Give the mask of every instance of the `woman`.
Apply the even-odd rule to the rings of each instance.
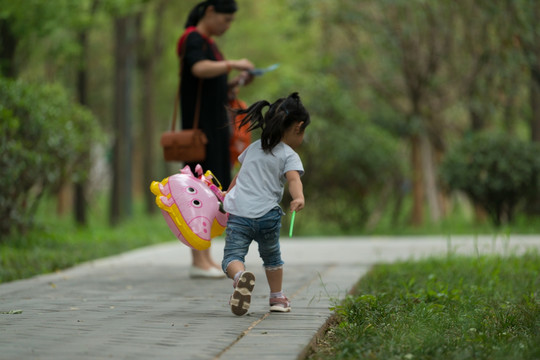
[[[214,42],[213,38],[223,35],[229,28],[234,19],[237,6],[235,0],[207,0],[196,5],[190,13],[185,26],[186,30],[180,38],[177,45],[177,53],[180,58],[181,83],[180,83],[182,126],[186,129],[192,128],[196,110],[200,110],[199,121],[199,126],[208,138],[206,161],[200,163],[204,170],[210,170],[222,184],[225,190],[229,187],[231,172],[229,154],[229,121],[226,109],[228,88],[240,83],[247,84],[254,78],[247,72],[255,67],[248,59],[234,60],[226,60]],[[219,265],[214,262],[209,249],[202,251],[192,250],[192,265],[189,273],[192,278],[217,278],[224,277]],[[229,83],[228,75],[231,70],[238,70],[242,72]],[[196,163],[188,163],[193,172]]]

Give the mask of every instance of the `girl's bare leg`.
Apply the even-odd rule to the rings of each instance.
[[[277,293],[282,291],[283,269],[284,268],[280,268],[276,269],[266,269],[265,271],[271,293]]]
[[[243,263],[240,261],[233,261],[228,265],[227,270],[227,274],[229,278],[234,279],[235,275],[239,272],[245,271],[245,267]]]

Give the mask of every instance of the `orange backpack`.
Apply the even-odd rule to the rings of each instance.
[[[232,122],[233,126],[232,133],[229,146],[230,152],[230,160],[233,167],[238,163],[238,156],[250,145],[251,141],[251,134],[247,130],[250,124],[247,124],[240,128],[238,126],[243,118],[245,117],[245,114],[241,114],[236,116]],[[247,105],[242,101],[236,98],[229,101],[229,107],[234,110],[235,109],[246,109]]]

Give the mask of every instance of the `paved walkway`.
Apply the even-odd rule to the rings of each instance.
[[[285,314],[268,312],[268,288],[255,247],[251,249],[247,261],[248,268],[255,273],[257,280],[249,313],[241,318],[232,314],[227,303],[232,289],[231,280],[190,280],[187,275],[190,258],[188,248],[178,242],[167,243],[88,263],[57,273],[0,285],[0,359],[177,359],[297,359],[306,349],[319,330],[331,315],[330,307],[347,294],[361,276],[375,263],[424,257],[433,254],[443,255],[449,251],[466,254],[523,252],[528,247],[540,247],[540,236],[516,236],[509,239],[463,237],[341,238],[283,238],[282,245],[285,267],[284,289],[292,301],[293,311]],[[221,259],[224,240],[216,239],[212,247],[214,258]]]

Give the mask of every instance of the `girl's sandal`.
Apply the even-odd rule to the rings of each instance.
[[[251,298],[251,293],[253,290],[255,283],[255,278],[254,274],[248,271],[244,271],[240,276],[235,284],[235,289],[230,299],[229,303],[231,307],[231,310],[235,315],[240,316],[244,315],[249,310]]]

